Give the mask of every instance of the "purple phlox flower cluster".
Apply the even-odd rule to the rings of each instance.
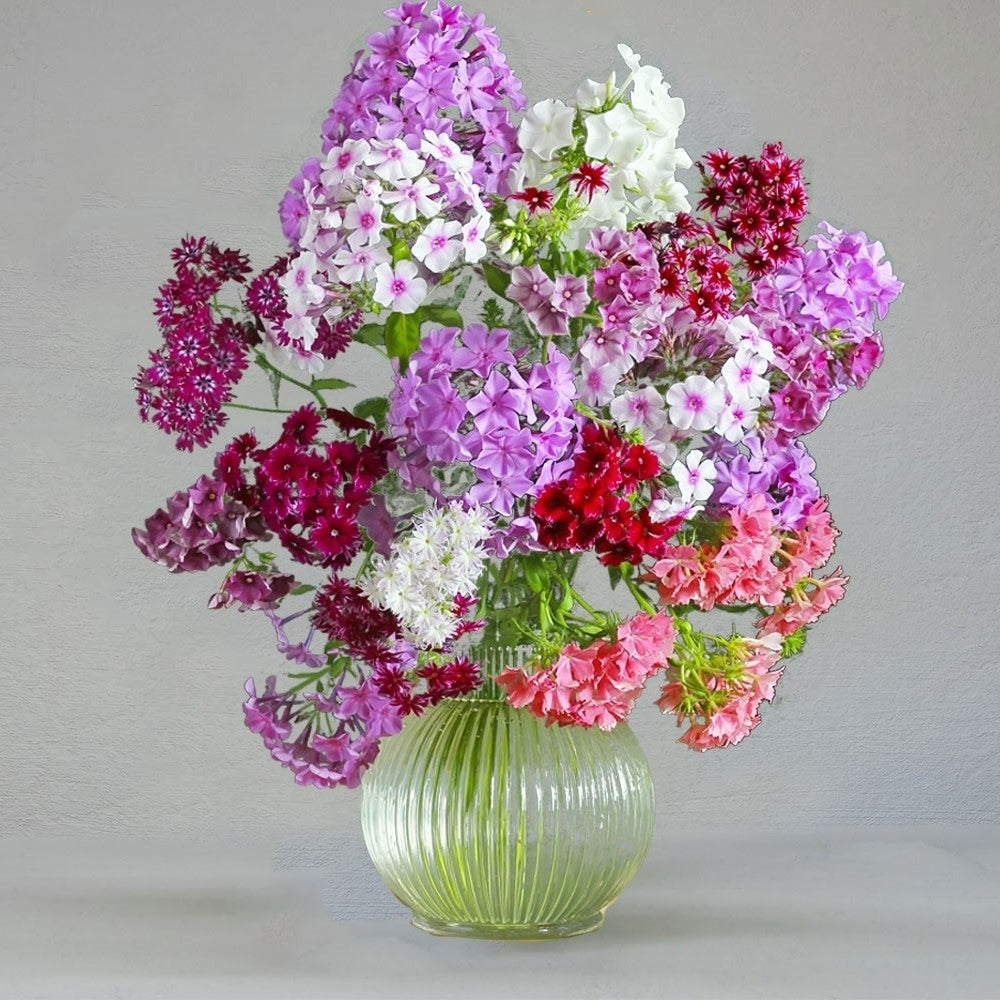
[[[724,512],[732,508],[743,508],[756,496],[769,496],[778,525],[784,530],[796,531],[801,529],[811,506],[820,496],[819,486],[813,475],[817,464],[800,441],[777,431],[772,426],[747,435],[738,443],[729,442],[718,436],[712,435],[706,449],[714,464],[716,474],[710,503]]]
[[[359,52],[322,127],[323,154],[351,139],[384,140],[400,139],[415,149],[425,128],[452,137],[462,152],[473,157],[472,178],[486,193],[502,192],[504,180],[520,153],[510,112],[524,109],[521,85],[507,63],[494,28],[486,25],[483,14],[468,14],[459,7],[440,3],[431,11],[426,3],[406,3],[385,13],[393,25],[368,37],[369,53]]]
[[[154,306],[164,341],[162,348],[149,353],[150,364],[140,369],[134,381],[141,420],[151,420],[167,434],[177,434],[176,447],[183,451],[206,446],[228,419],[221,406],[232,398],[234,387],[246,370],[248,346],[257,339],[253,329],[228,317],[218,318],[211,303],[227,282],[243,283],[250,268],[247,258],[237,250],[221,250],[214,242],[188,236],[173,250],[174,276],[161,287]]]
[[[875,317],[882,319],[903,285],[893,274],[881,243],[870,241],[863,232],[847,233],[822,222],[823,232],[813,237],[814,248],[800,247],[790,260],[754,286],[754,301],[746,310],[775,349],[775,363],[788,380],[772,393],[774,424],[789,434],[802,434],[814,429],[823,419],[831,401],[851,387],[862,388],[882,357],[882,337],[874,328]]]
[[[402,726],[402,717],[390,700],[377,692],[370,680],[354,688],[338,686],[332,695],[277,693],[275,676],[266,679],[265,690],[258,695],[253,679],[248,680],[245,687],[248,697],[243,706],[247,727],[261,737],[272,758],[291,770],[298,784],[326,788],[338,786],[357,787],[364,771],[377,756],[381,737],[398,733]],[[303,727],[292,738],[297,726]]]
[[[315,625],[310,625],[308,632],[304,640],[298,643],[291,643],[284,627],[296,619],[309,613],[309,608],[281,618],[271,609],[265,609],[265,613],[274,628],[276,640],[277,651],[283,654],[287,660],[300,664],[314,670],[320,669],[326,662],[326,658],[323,654],[312,651],[310,647],[316,631]]]
[[[396,461],[405,484],[440,494],[440,485],[432,473],[456,462],[470,470],[475,480],[462,497],[466,503],[491,506],[499,515],[510,516],[519,498],[536,495],[545,484],[563,477],[571,466],[579,419],[574,407],[576,392],[569,359],[550,345],[547,361],[521,367],[510,348],[509,331],[476,324],[461,330],[449,326],[427,334],[411,358],[407,370],[396,377],[390,395],[389,426],[400,441],[404,457]]]
[[[193,485],[168,499],[166,509],[159,509],[145,521],[143,529],[134,528],[132,532],[133,541],[146,557],[173,572],[203,571],[213,566],[225,565],[240,555],[246,543],[264,540],[271,537],[259,513],[227,495],[223,480],[202,476]]]

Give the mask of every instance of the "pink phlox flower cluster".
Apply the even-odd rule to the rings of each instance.
[[[569,330],[569,319],[581,316],[590,303],[586,278],[566,273],[557,275],[554,280],[549,278],[537,264],[530,267],[517,266],[512,269],[510,284],[507,291],[507,297],[521,306],[537,329],[544,336],[566,335]]]
[[[238,570],[231,573],[224,582],[221,590],[210,598],[208,606],[214,609],[226,607],[238,604],[240,611],[255,610],[271,610],[277,607],[298,583],[292,575],[275,572],[262,573],[256,571]]]
[[[186,237],[173,252],[175,275],[161,287],[154,306],[164,341],[162,348],[149,354],[150,364],[140,369],[134,381],[141,420],[151,420],[166,433],[177,435],[176,448],[189,451],[207,445],[227,420],[223,405],[233,397],[233,389],[246,370],[248,346],[257,339],[251,328],[228,317],[218,318],[211,304],[227,282],[243,283],[250,268],[247,258],[237,250],[224,250],[202,238]]]
[[[683,670],[674,662],[667,669],[667,680],[656,703],[664,713],[675,712],[679,726],[688,722],[688,727],[678,740],[692,749],[704,750],[738,744],[761,722],[759,710],[762,703],[772,701],[782,669],[773,669],[781,655],[780,644],[773,635],[763,635],[757,639],[743,638],[739,652],[735,654],[742,670],[735,676],[723,671],[698,678],[710,696],[692,705],[688,687],[682,680]]]
[[[790,588],[784,600],[774,608],[771,614],[759,620],[755,625],[760,632],[775,632],[783,636],[787,636],[801,628],[811,624],[843,597],[848,578],[844,576],[841,567],[822,578],[807,578]]]
[[[203,475],[189,489],[180,491],[167,500],[167,509],[160,508],[144,522],[144,529],[132,529],[133,542],[147,558],[175,573],[203,571],[213,566],[225,565],[239,556],[247,543],[268,539],[270,535],[259,512],[226,495],[226,487],[224,481]]]
[[[756,494],[746,503],[730,510],[726,535],[718,545],[708,543],[671,545],[669,553],[652,565],[650,576],[657,582],[661,602],[668,606],[693,605],[707,612],[718,605],[751,604],[773,607],[781,605],[787,594],[816,568],[826,563],[832,552],[837,532],[827,511],[825,498],[818,499],[808,509],[803,526],[797,533],[782,530],[773,512],[771,497]],[[779,632],[777,627],[762,627],[764,631]]]
[[[406,458],[398,462],[404,484],[438,490],[432,471],[443,473],[452,462],[465,464],[475,478],[461,498],[469,504],[487,505],[503,516],[511,515],[518,498],[534,495],[569,469],[580,420],[574,408],[575,388],[569,360],[551,346],[547,361],[521,367],[510,348],[509,331],[472,324],[464,329],[442,328],[426,334],[405,372],[396,377],[389,398],[388,424]]]
[[[529,674],[522,669],[508,668],[497,675],[497,682],[507,690],[508,699],[514,707],[524,707],[550,724],[593,726],[608,730],[627,718],[646,681],[665,666],[672,652],[676,630],[670,614],[660,612],[655,615],[640,614],[619,624],[615,641],[598,640],[583,649],[574,643],[567,644],[552,665]]]

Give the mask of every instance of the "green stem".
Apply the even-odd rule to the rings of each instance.
[[[261,367],[277,375],[280,379],[298,387],[311,394],[323,409],[327,408],[327,404],[321,393],[310,385],[288,375],[272,364],[260,352],[256,352],[256,363]]]
[[[651,615],[656,615],[658,611],[629,576],[623,576],[623,579],[630,592],[642,610]]]
[[[262,412],[284,414],[289,414],[295,411],[275,408],[267,408],[229,402],[222,404],[223,408],[238,409],[258,412]]]

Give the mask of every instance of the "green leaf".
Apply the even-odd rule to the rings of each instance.
[[[277,409],[279,405],[280,387],[282,379],[280,373],[270,370],[265,369],[270,384],[272,397],[274,405]]]
[[[612,591],[621,583],[623,578],[623,574],[620,566],[611,565],[607,567],[607,571]]]
[[[361,326],[353,335],[353,339],[357,342],[363,343],[372,346],[382,346],[385,336],[385,329],[382,324],[372,323]]]
[[[372,397],[361,401],[354,408],[353,413],[360,419],[371,420],[377,424],[381,425],[384,421],[388,409],[389,403],[387,397]]]
[[[489,288],[496,294],[506,298],[506,292],[511,280],[509,274],[501,269],[487,262],[483,262],[483,270]]]
[[[420,324],[415,315],[398,313],[393,312],[388,318],[385,328],[385,342],[387,351],[390,357],[399,358],[401,370],[405,368],[411,354],[419,347],[420,333]]]
[[[471,275],[466,275],[456,283],[450,294],[440,300],[439,304],[457,309],[464,300],[471,281]]]
[[[464,319],[457,310],[448,306],[437,304],[430,304],[419,307],[416,314],[420,323],[426,321],[435,322],[447,327],[464,327]]]
[[[292,596],[298,596],[315,590],[316,586],[305,584],[303,584],[289,591]]]
[[[328,378],[326,379],[313,379],[311,383],[312,388],[318,390],[339,390],[349,388],[353,388],[354,384],[344,380],[336,378]]]

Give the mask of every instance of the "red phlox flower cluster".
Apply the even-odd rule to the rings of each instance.
[[[685,213],[680,213],[673,223],[659,222],[644,224],[635,227],[647,237],[654,252],[659,278],[657,291],[663,296],[681,300],[690,310],[696,320],[711,320],[728,313],[735,296],[730,270],[730,260],[711,226]]]
[[[508,700],[515,707],[524,707],[550,724],[595,726],[608,731],[627,717],[647,680],[665,666],[673,650],[676,629],[671,616],[662,612],[655,615],[640,614],[619,624],[615,641],[599,640],[584,648],[572,643],[564,647],[552,665],[529,674],[518,668],[508,668],[497,675],[497,682],[507,690]]]
[[[808,198],[801,174],[802,161],[790,159],[779,143],[764,144],[761,157],[731,156],[724,148],[708,154],[698,164],[703,179],[702,194],[698,207],[708,212],[713,224],[725,237],[751,277],[759,277],[773,271],[796,252],[798,244],[797,230],[807,211]]]
[[[533,504],[532,516],[537,526],[539,542],[548,549],[595,549],[604,565],[637,564],[647,555],[655,557],[661,554],[679,522],[656,522],[651,519],[647,505],[636,507],[632,495],[659,474],[659,459],[644,445],[627,443],[612,429],[589,423],[583,428],[571,475],[545,486]]]
[[[765,494],[758,494],[729,513],[730,529],[720,545],[671,545],[651,569],[651,576],[658,584],[661,603],[670,606],[694,605],[707,612],[717,605],[740,604],[757,604],[775,607],[783,602],[787,593],[831,556],[837,534],[827,509],[825,497],[814,501],[807,510],[803,527],[797,533],[780,530],[773,512],[771,498]]]
[[[347,565],[358,551],[362,538],[357,515],[372,501],[372,487],[386,474],[392,442],[373,430],[364,445],[341,439],[323,442],[317,438],[325,420],[311,404],[295,411],[285,419],[281,436],[271,447],[248,452],[257,501],[264,523],[275,533],[294,560],[337,569]],[[219,456],[219,463],[233,479],[233,489],[248,488],[249,479],[239,468],[241,446],[235,442]]]
[[[250,269],[247,257],[235,249],[222,250],[204,238],[186,237],[172,253],[176,275],[160,288],[155,310],[165,343],[161,349],[149,353],[150,365],[140,369],[134,381],[141,420],[151,420],[167,434],[177,434],[176,448],[191,451],[195,444],[205,447],[227,420],[222,406],[232,398],[232,391],[247,367],[247,348],[257,338],[251,328],[228,317],[217,318],[211,302],[228,281],[243,283]]]
[[[675,712],[679,726],[687,721],[689,726],[678,740],[693,749],[703,750],[737,744],[760,723],[759,708],[762,703],[773,699],[776,684],[783,671],[771,669],[782,655],[775,643],[747,638],[743,640],[742,674],[734,679],[719,674],[703,679],[715,698],[721,696],[725,699],[719,707],[700,705],[695,709],[686,708],[687,690],[680,680],[680,668],[672,663],[667,670],[667,680],[656,703],[664,712]]]

